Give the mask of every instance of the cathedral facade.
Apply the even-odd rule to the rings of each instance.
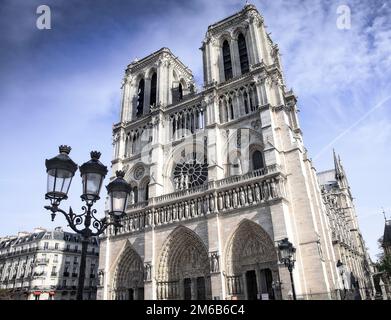
[[[297,114],[296,98],[293,92],[286,89],[278,47],[266,32],[263,18],[253,5],[246,5],[241,11],[208,27],[202,46],[204,78],[203,91],[197,92],[191,71],[169,49],[164,48],[128,66],[123,83],[121,120],[113,129],[114,144],[113,175],[119,169],[126,173],[125,179],[132,185],[131,198],[120,230],[109,229],[101,239],[98,299],[146,299],[150,300],[191,299],[290,299],[292,295],[290,275],[286,267],[278,260],[278,242],[287,237],[296,249],[296,261],[293,276],[297,296],[301,299],[337,299],[344,285],[336,264],[340,260],[345,264],[363,287],[366,277],[364,268],[365,254],[354,211],[350,212],[353,227],[347,226],[350,247],[341,245],[346,251],[338,250],[335,232],[340,233],[342,229],[332,228],[332,219],[337,211],[329,206],[325,190],[319,183],[316,172],[304,146]]]

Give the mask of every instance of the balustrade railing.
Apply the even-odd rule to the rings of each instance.
[[[231,295],[243,294],[241,293],[243,292],[242,287],[241,276],[227,276],[226,278],[226,282],[228,290],[228,294]]]
[[[172,281],[170,282],[157,282],[157,288],[158,300],[168,300],[179,299],[179,281]]]
[[[141,201],[143,202],[139,202],[131,204],[128,205],[127,210],[135,210],[139,209],[144,208],[147,206],[148,206],[149,202],[147,201]]]

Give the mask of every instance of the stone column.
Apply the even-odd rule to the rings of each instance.
[[[145,78],[144,97],[144,108],[143,112],[144,114],[148,114],[150,111],[150,101],[151,83],[151,78],[149,77],[147,78]]]
[[[197,278],[195,277],[196,278],[191,278],[191,294],[192,300],[197,300]]]
[[[232,67],[233,77],[237,77],[237,76],[241,75],[241,70],[240,63],[239,52],[238,43],[236,39],[231,39],[230,43],[231,59]]]
[[[255,270],[256,274],[257,290],[257,292],[260,298],[258,299],[261,299],[261,295],[263,292],[262,287],[263,289],[262,283],[263,285],[262,280],[262,275],[263,271],[262,271],[258,268]]]
[[[260,62],[260,47],[259,47],[255,33],[254,22],[252,21],[249,25],[249,32],[251,40],[252,48],[253,52],[252,53],[254,65]]]
[[[260,46],[259,47],[261,51],[261,55],[260,58],[264,60],[265,64],[269,65],[270,64],[272,63],[269,51],[270,49],[269,42],[264,23],[262,22],[258,22],[259,25],[256,28],[259,38],[258,37]]]
[[[248,295],[247,284],[246,278],[246,274],[245,271],[242,275],[242,280],[243,284],[242,291],[242,295],[244,295],[246,301],[247,300],[249,299]]]

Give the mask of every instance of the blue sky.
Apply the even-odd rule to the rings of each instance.
[[[96,149],[102,152],[102,161],[109,166],[112,155],[111,136],[112,124],[119,122],[120,102],[120,84],[127,64],[163,47],[169,47],[193,72],[198,85],[202,86],[202,57],[199,48],[209,25],[241,9],[246,1],[225,0],[221,1],[197,0],[193,1],[71,0],[64,1],[54,0],[3,0],[0,9],[0,136],[1,164],[4,169],[0,181],[0,210],[1,214],[0,235],[14,234],[22,230],[28,231],[38,226],[49,228],[66,225],[63,217],[58,216],[54,223],[50,222],[49,215],[43,208],[46,183],[44,160],[57,154],[58,145],[67,144],[73,147],[71,156],[79,165],[89,159],[89,152]],[[372,257],[378,253],[377,239],[383,234],[384,222],[381,212],[383,206],[391,219],[390,185],[391,181],[390,165],[391,111],[390,87],[391,63],[391,4],[386,0],[263,0],[253,2],[264,17],[272,38],[279,45],[288,88],[292,87],[299,98],[300,119],[306,145],[318,171],[327,170],[333,166],[332,151],[333,147],[340,154],[352,188],[361,229]],[[43,4],[49,5],[52,13],[52,30],[40,30],[36,29],[37,7]],[[336,27],[338,5],[349,5],[352,13],[352,29],[342,31]],[[81,180],[77,175],[72,185],[70,199],[63,205],[71,205],[75,211],[80,207]],[[102,212],[104,208],[103,200],[96,207]]]

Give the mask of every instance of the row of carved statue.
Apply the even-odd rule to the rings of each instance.
[[[263,181],[215,193],[210,193],[190,200],[186,200],[172,204],[156,208],[146,209],[136,213],[132,213],[121,221],[122,226],[118,231],[119,234],[132,232],[142,230],[149,227],[153,224],[156,226],[195,218],[217,212],[223,212],[248,207],[276,199],[282,197],[284,194],[283,182],[281,177],[274,177]],[[108,234],[114,234],[114,230],[111,227]]]

